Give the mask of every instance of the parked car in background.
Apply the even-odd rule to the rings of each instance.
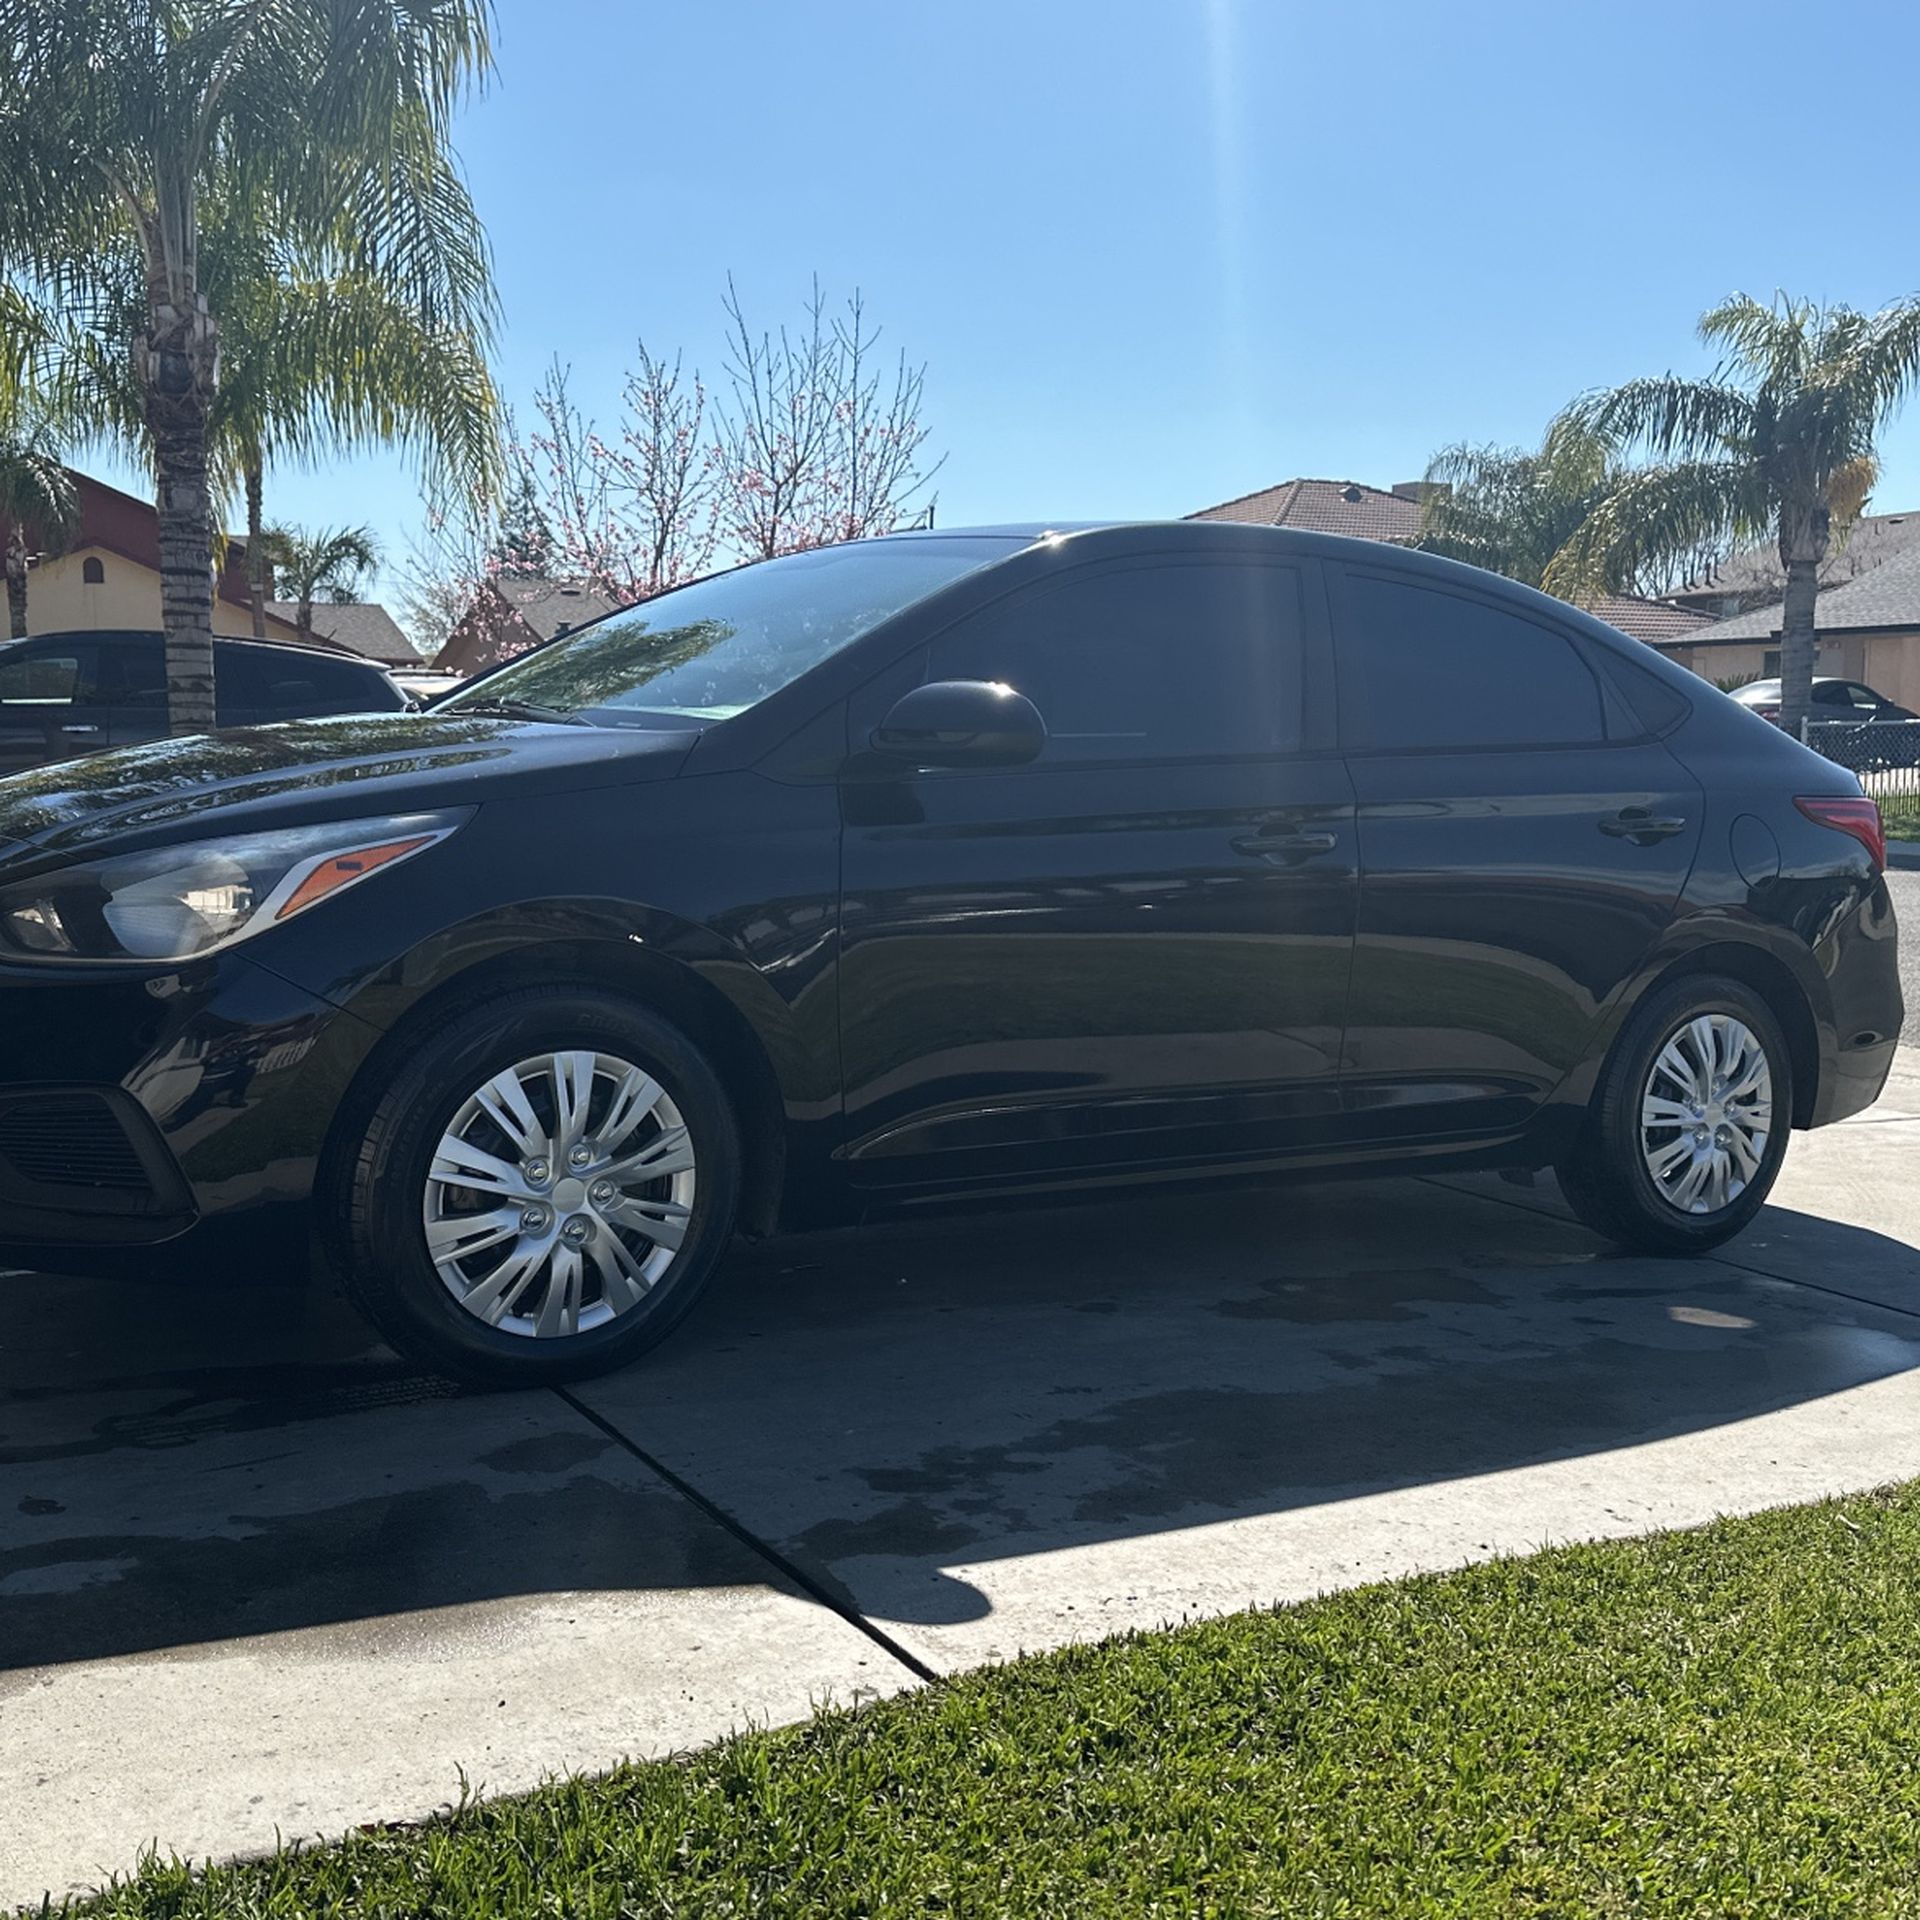
[[[1920,716],[1862,683],[1836,677],[1817,677],[1812,684],[1810,718],[1817,723],[1870,727],[1883,730],[1858,736],[1821,733],[1815,742],[1847,766],[1866,772],[1920,766]],[[1781,681],[1776,678],[1752,682],[1733,691],[1732,698],[1777,725],[1781,704]]]
[[[467,676],[452,672],[443,672],[427,668],[415,669],[403,667],[394,670],[393,678],[415,707],[425,707],[464,684]]]
[[[1815,719],[1866,723],[1912,721],[1918,716],[1862,683],[1835,677],[1818,677],[1812,684],[1812,703]],[[1782,698],[1782,682],[1777,678],[1753,681],[1736,689],[1730,697],[1770,721],[1778,722]]]
[[[733,1237],[981,1197],[1343,1168],[1552,1167],[1583,1221],[1642,1251],[1700,1253],[1753,1220],[1796,1129],[1845,1119],[1878,1097],[1903,1015],[1880,816],[1855,779],[1679,667],[1560,601],[1437,557],[1280,528],[1190,523],[897,535],[765,561],[664,593],[486,673],[431,711],[256,730],[26,775],[0,790],[0,1260],[34,1269],[243,1275],[298,1260],[315,1237],[357,1301],[401,1351],[456,1377],[524,1385],[620,1366],[679,1322]]]
[[[41,636],[0,646],[0,776],[85,754],[162,739],[168,732],[163,637],[157,630],[92,630]],[[407,707],[407,697],[378,663],[290,643],[238,638],[214,639],[217,725],[225,728],[328,715],[396,712]]]

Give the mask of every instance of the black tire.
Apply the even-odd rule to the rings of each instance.
[[[1741,1231],[1765,1203],[1785,1155],[1793,1110],[1792,1057],[1778,1018],[1754,989],[1731,977],[1703,976],[1682,978],[1652,992],[1627,1022],[1603,1071],[1578,1142],[1556,1170],[1565,1197],[1578,1218],[1595,1232],[1637,1251],[1667,1255],[1704,1253]],[[1641,1105],[1655,1061],[1666,1044],[1688,1021],[1714,1013],[1738,1018],[1760,1042],[1772,1081],[1772,1123],[1758,1170],[1729,1204],[1711,1213],[1682,1212],[1660,1189],[1643,1153],[1640,1129]]]
[[[334,1203],[322,1226],[348,1297],[402,1355],[429,1370],[462,1382],[504,1387],[548,1384],[588,1377],[623,1367],[666,1336],[692,1306],[730,1242],[739,1199],[741,1151],[736,1119],[719,1077],[681,1031],[641,1006],[594,988],[554,986],[520,989],[460,1008],[424,1034],[390,1075],[357,1141],[348,1141]],[[649,1292],[600,1326],[537,1338],[487,1325],[457,1300],[430,1257],[423,1208],[434,1154],[459,1110],[493,1075],[544,1053],[586,1049],[637,1065],[659,1082],[679,1112],[695,1157],[696,1183],[684,1240]]]

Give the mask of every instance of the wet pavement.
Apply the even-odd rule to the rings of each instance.
[[[332,1300],[256,1285],[183,1293],[14,1275],[0,1286],[0,1904],[96,1883],[150,1842],[198,1857],[430,1811],[470,1786],[495,1791],[683,1746],[1017,1652],[1563,1539],[1642,1531],[1920,1473],[1920,1058],[1911,1051],[1873,1114],[1796,1141],[1773,1207],[1720,1256],[1689,1264],[1620,1256],[1568,1220],[1550,1181],[1398,1180],[952,1216],[745,1251],[672,1343],[630,1373],[563,1393],[463,1395],[409,1373]]]

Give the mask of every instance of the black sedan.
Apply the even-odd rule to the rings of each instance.
[[[398,1348],[457,1377],[513,1383],[578,1376],[627,1362],[682,1317],[733,1237],[1007,1193],[1383,1167],[1553,1166],[1582,1218],[1626,1245],[1679,1254],[1716,1245],[1754,1217],[1790,1134],[1861,1110],[1882,1087],[1903,1015],[1878,813],[1850,776],[1647,649],[1555,600],[1433,557],[1282,530],[1189,523],[906,535],[796,555],[717,576],[604,620],[476,680],[426,714],[301,722],[133,749],[0,782],[0,1257],[34,1269],[200,1274],[318,1251]]]

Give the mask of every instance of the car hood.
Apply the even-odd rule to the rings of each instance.
[[[411,713],[298,721],[119,749],[0,780],[0,867],[89,857],[106,843],[140,845],[331,819],[477,804],[500,797],[620,784],[671,776],[684,761],[698,733],[519,722],[466,714]]]

